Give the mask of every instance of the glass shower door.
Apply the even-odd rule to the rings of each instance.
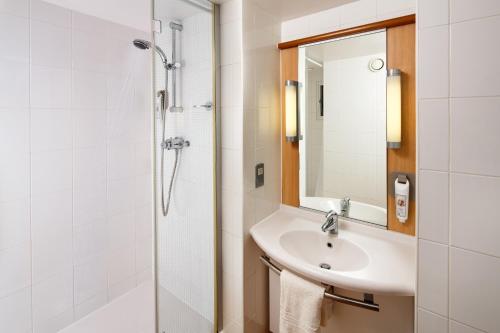
[[[216,323],[216,275],[215,162],[216,155],[214,90],[214,10],[211,2],[202,0],[154,0],[154,18],[159,29],[155,34],[155,58],[154,85],[156,100],[155,106],[156,203],[156,280],[158,333],[195,333],[214,332]]]

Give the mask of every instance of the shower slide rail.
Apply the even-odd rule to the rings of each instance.
[[[329,286],[332,291],[332,293],[325,291],[325,297],[337,302],[357,307],[377,312],[381,311],[380,310],[380,306],[374,302],[372,294],[364,294],[364,300],[359,300],[344,296],[338,295],[333,293],[333,286]],[[281,274],[281,269],[271,262],[271,259],[267,256],[261,256],[260,259],[262,263],[274,272],[279,275]]]

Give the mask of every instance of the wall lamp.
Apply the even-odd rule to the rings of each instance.
[[[300,118],[298,104],[299,106],[299,91],[298,93],[299,82],[292,80],[286,80],[285,85],[285,123],[286,131],[285,135],[288,142],[297,142],[300,138]]]
[[[389,69],[387,73],[387,148],[397,149],[401,147],[401,71],[398,69]]]

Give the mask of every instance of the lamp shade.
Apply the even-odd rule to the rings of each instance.
[[[286,128],[285,130],[286,140],[292,142],[298,141],[298,129],[299,123],[298,116],[298,81],[288,80],[285,83],[285,113],[286,117],[285,122]]]
[[[399,69],[389,69],[387,77],[387,148],[400,148],[401,144],[401,73]]]

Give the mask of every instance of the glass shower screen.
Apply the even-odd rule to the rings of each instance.
[[[216,331],[216,275],[215,160],[216,153],[215,125],[214,8],[211,2],[200,0],[154,0],[154,20],[161,22],[161,30],[154,34],[155,50],[154,90],[156,99],[155,108],[156,204],[156,279],[158,332],[163,333],[206,333]]]

